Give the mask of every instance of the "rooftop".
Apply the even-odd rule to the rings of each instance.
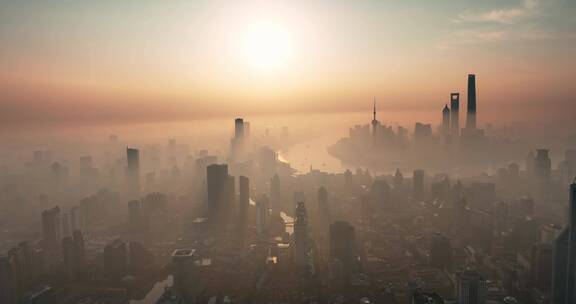
[[[195,249],[177,249],[173,252],[172,256],[175,257],[193,257],[196,251]]]

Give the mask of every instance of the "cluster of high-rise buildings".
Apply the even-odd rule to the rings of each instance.
[[[475,74],[468,74],[467,91],[467,96],[466,119],[465,127],[461,129],[460,122],[460,92],[454,92],[450,94],[450,102],[444,106],[442,112],[441,133],[445,141],[452,142],[457,142],[461,139],[465,141],[469,141],[481,139],[484,135],[483,130],[477,128],[476,91],[476,78]]]
[[[52,192],[40,197],[41,217],[35,209],[34,216],[41,223],[27,230],[31,240],[11,245],[5,256],[0,257],[0,303],[63,303],[124,303],[141,297],[155,284],[162,284],[164,292],[153,299],[161,303],[355,303],[427,304],[434,303],[507,304],[521,303],[568,304],[575,302],[576,245],[576,185],[573,181],[576,170],[576,153],[569,149],[556,169],[548,149],[531,150],[523,166],[513,162],[487,173],[464,174],[420,167],[417,163],[397,163],[391,174],[364,169],[333,173],[311,168],[309,172],[297,173],[279,160],[274,148],[257,146],[258,140],[249,141],[250,124],[237,117],[230,146],[223,158],[201,149],[193,155],[171,138],[163,151],[155,145],[115,150],[121,160],[112,167],[98,167],[91,156],[79,157],[78,184],[61,184],[63,191],[79,193],[80,199],[67,201]],[[443,156],[457,157],[453,149],[482,141],[483,134],[477,125],[475,75],[469,75],[466,120],[463,129],[459,121],[460,93],[450,93],[450,103],[443,108],[443,120],[437,137],[430,124],[416,123],[412,142],[407,141],[406,129],[383,125],[376,119],[375,101],[372,124],[352,129],[346,145],[361,137],[360,143],[373,151],[384,154],[405,144],[414,148],[418,156],[429,154],[432,146],[440,147]],[[90,183],[107,176],[112,180],[118,167],[124,172],[118,191],[102,190],[86,193]],[[52,177],[66,176],[66,162],[46,162],[47,153],[35,153],[32,168],[49,168]],[[569,202],[567,225],[563,225],[567,198]],[[164,165],[154,169],[149,163]],[[564,190],[569,183],[569,199]]]
[[[381,171],[389,171],[399,166],[403,167],[422,168],[437,170],[449,169],[454,171],[459,167],[470,167],[479,168],[493,162],[504,162],[509,161],[511,157],[509,145],[498,145],[497,150],[492,147],[495,143],[485,135],[484,129],[478,128],[477,115],[477,101],[476,74],[469,74],[467,86],[467,101],[465,115],[465,123],[460,122],[461,92],[453,92],[449,94],[449,100],[442,109],[441,121],[437,129],[431,123],[415,122],[412,134],[404,126],[394,126],[383,123],[377,119],[376,104],[376,98],[373,105],[372,119],[369,125],[357,125],[349,129],[349,136],[341,139],[336,143],[328,148],[328,152],[345,163],[354,166],[369,166]]]

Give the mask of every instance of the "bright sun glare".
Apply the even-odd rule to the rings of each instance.
[[[248,29],[243,38],[243,54],[248,64],[260,70],[270,71],[271,70],[278,70],[287,66],[292,56],[293,51],[292,38],[289,31],[280,24],[267,22],[254,25]]]

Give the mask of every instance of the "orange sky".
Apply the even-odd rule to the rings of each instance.
[[[287,2],[246,2],[236,4],[214,1],[199,2],[179,1],[162,2],[142,1],[83,3],[52,0],[40,3],[21,1],[0,5],[0,122],[11,125],[74,121],[103,122],[160,121],[243,115],[361,111],[368,109],[374,94],[382,111],[440,111],[451,91],[459,90],[465,96],[466,73],[477,73],[479,123],[506,121],[542,115],[543,119],[574,119],[576,87],[573,82],[576,65],[576,5],[569,0],[471,1],[418,1],[338,3],[293,1]],[[246,55],[246,37],[263,30],[264,34],[257,37]],[[286,58],[275,58],[287,51]]]

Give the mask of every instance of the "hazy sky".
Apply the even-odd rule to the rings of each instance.
[[[385,111],[440,111],[452,91],[459,90],[465,96],[466,74],[477,73],[479,123],[506,119],[521,119],[542,111],[546,118],[574,118],[576,111],[576,0],[481,0],[325,1],[167,1],[125,0],[121,1],[43,0],[0,1],[0,123],[13,125],[60,121],[148,121],[190,119],[230,115],[254,115],[262,113],[281,113],[357,111],[369,110],[373,94],[377,96],[383,119],[393,120]]]

